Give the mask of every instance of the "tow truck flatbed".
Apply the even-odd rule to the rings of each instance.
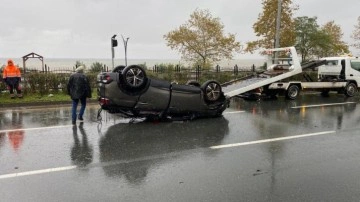
[[[223,87],[223,91],[226,97],[233,97],[238,95],[273,83],[290,77],[302,73],[302,68],[299,61],[296,51],[294,47],[288,47],[284,48],[279,48],[268,50],[272,52],[279,52],[284,51],[291,56],[287,59],[288,64],[277,64],[277,61],[274,61],[272,57],[268,57],[267,66],[267,71],[259,75],[256,75],[252,78],[240,81],[237,81],[227,86]]]

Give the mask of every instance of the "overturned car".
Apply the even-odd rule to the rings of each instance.
[[[208,81],[201,85],[196,82],[190,82],[186,85],[175,84],[170,82],[147,77],[145,70],[141,67],[137,65],[132,65],[128,66],[118,66],[111,72],[103,72],[98,74],[97,79],[98,86],[97,90],[99,103],[102,109],[114,114],[118,114],[124,117],[133,118],[142,118],[162,120],[191,120],[196,118],[215,117],[221,116],[223,111],[226,109],[229,103],[229,99],[225,97],[220,84],[214,80]]]

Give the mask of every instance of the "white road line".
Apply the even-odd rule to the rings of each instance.
[[[239,113],[243,113],[246,111],[231,111],[229,112],[225,112],[222,114],[232,114]]]
[[[268,139],[261,140],[255,141],[246,142],[238,143],[223,145],[213,146],[209,148],[213,149],[218,149],[234,147],[243,146],[248,145],[265,143],[279,141],[287,140],[292,139],[308,137],[322,135],[336,133],[336,131],[323,131],[325,132],[321,132],[306,134],[298,135],[285,137]]]
[[[301,108],[310,108],[315,107],[330,106],[340,105],[353,104],[357,102],[345,102],[343,103],[334,103],[328,104],[312,105],[306,105],[302,106],[290,107],[294,109]]]
[[[49,168],[50,169],[37,170],[25,172],[15,173],[10,174],[0,175],[0,179],[5,179],[18,177],[25,176],[40,174],[55,172],[63,171],[67,170],[71,170],[77,168],[77,166],[67,166],[67,167]]]
[[[60,128],[69,127],[73,125],[62,125],[60,126],[52,126],[46,127],[30,128],[22,128],[16,129],[4,130],[0,130],[0,133],[3,133],[15,131],[23,131],[38,130],[51,129]]]
[[[255,141],[239,143],[223,145],[213,146],[209,148],[211,149],[218,149],[234,147],[256,144],[271,142],[287,140],[291,139],[307,137],[321,135],[336,133],[336,131],[325,131],[323,132],[313,133],[300,135],[285,137],[269,139]],[[38,170],[15,173],[0,175],[0,179],[6,179],[19,177],[26,176],[41,174],[70,170],[75,169],[78,167],[76,166],[67,166],[63,167],[53,168]]]

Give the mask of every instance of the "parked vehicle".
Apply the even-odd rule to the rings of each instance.
[[[280,94],[284,94],[287,99],[296,99],[302,90],[320,91],[326,97],[330,91],[334,91],[345,94],[346,96],[351,97],[357,93],[360,83],[360,59],[356,57],[329,57],[318,60],[311,61],[301,65],[295,49],[294,47],[288,47],[286,48],[280,48],[265,50],[268,55],[267,66],[267,70],[248,79],[240,81],[235,81],[227,86],[223,86],[223,91],[227,97],[239,96],[248,99],[257,99],[261,97],[274,97]],[[303,73],[303,69],[308,68],[318,69],[318,81],[312,81],[308,76],[306,82],[300,81],[282,81],[295,75]],[[287,56],[282,58],[277,56]]]
[[[118,66],[111,72],[103,72],[97,75],[98,89],[98,98],[101,108],[111,113],[115,113],[125,117],[136,118],[143,118],[165,120],[171,120],[178,119],[185,120],[206,117],[214,117],[221,116],[222,112],[227,108],[229,101],[225,96],[219,83],[213,80],[208,81],[201,85],[196,82],[191,82],[187,85],[182,85],[147,77],[145,70],[141,67],[137,65],[132,65],[128,66]]]

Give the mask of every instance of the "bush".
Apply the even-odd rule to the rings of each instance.
[[[21,83],[23,83],[25,92],[35,93],[39,93],[40,95],[44,95],[49,93],[50,91],[52,92],[65,91],[66,93],[66,86],[70,75],[65,73],[48,73],[46,74],[42,73],[38,73],[34,72],[36,73],[30,73],[26,74],[26,79]]]
[[[91,73],[100,73],[105,67],[105,65],[101,63],[97,62],[96,62],[92,64],[89,71]]]

